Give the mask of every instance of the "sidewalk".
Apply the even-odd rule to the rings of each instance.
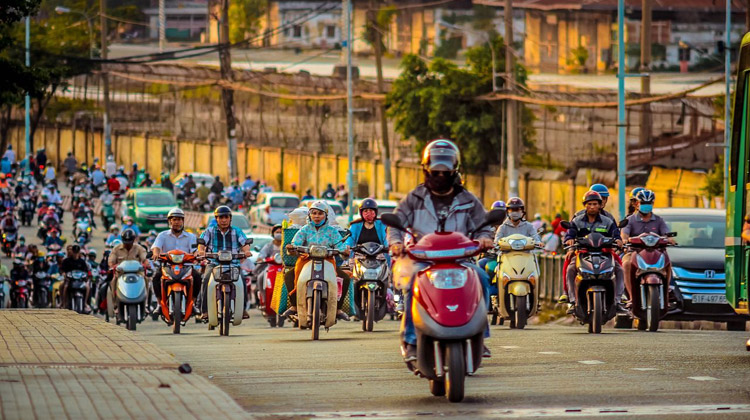
[[[0,314],[0,418],[9,419],[152,418],[249,418],[248,414],[224,392],[197,374],[181,374],[177,369],[179,362],[155,345],[141,338],[137,334],[94,317],[61,310],[2,310]]]

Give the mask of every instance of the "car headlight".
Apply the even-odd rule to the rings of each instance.
[[[468,279],[467,270],[463,269],[450,269],[448,270],[437,270],[428,272],[428,278],[435,288],[442,289],[454,289],[463,287]]]
[[[527,239],[515,239],[513,240],[508,240],[508,244],[509,244],[512,250],[522,250],[526,247],[527,243]]]
[[[323,258],[327,257],[328,253],[328,251],[326,247],[322,246],[311,246],[309,250],[309,255],[314,258]]]

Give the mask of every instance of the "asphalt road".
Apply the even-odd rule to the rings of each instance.
[[[271,329],[254,309],[249,321],[231,329],[231,336],[224,338],[191,320],[178,337],[162,321],[146,320],[136,332],[174,355],[178,360],[190,363],[197,374],[207,377],[231,396],[249,413],[266,417],[338,417],[361,416],[387,418],[441,417],[484,418],[515,417],[596,417],[606,415],[628,415],[640,418],[684,418],[689,414],[720,418],[750,418],[750,353],[744,350],[745,332],[666,330],[655,333],[606,329],[602,335],[589,335],[583,326],[552,325],[531,326],[521,331],[511,331],[506,326],[494,327],[488,343],[494,357],[485,360],[477,375],[466,380],[466,400],[458,405],[430,395],[427,381],[411,375],[401,360],[398,345],[398,322],[380,321],[372,333],[362,333],[360,323],[341,322],[322,334],[319,342],[311,342],[309,332],[288,327]],[[92,243],[101,253],[103,234],[100,227]],[[32,242],[37,243],[32,229],[23,228],[22,233]],[[63,232],[69,236],[72,226],[67,214]]]

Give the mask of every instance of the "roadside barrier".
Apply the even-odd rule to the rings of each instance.
[[[539,292],[539,300],[548,302],[556,303],[563,290],[562,285],[562,272],[565,255],[538,254],[538,258],[539,270],[540,270],[538,282]]]

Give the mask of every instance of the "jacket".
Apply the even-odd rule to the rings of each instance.
[[[346,245],[350,247],[354,247],[358,242],[360,236],[364,227],[364,223],[362,219],[357,220],[352,222],[349,228],[351,235],[346,241]],[[387,247],[388,245],[386,227],[380,219],[376,219],[374,225],[380,243]]]
[[[417,242],[425,235],[433,233],[438,229],[438,217],[428,188],[421,184],[400,201],[394,214],[400,218],[403,225],[412,229]],[[477,197],[462,187],[455,187],[460,189],[451,204],[445,226],[445,231],[467,234],[485,221],[486,212],[482,204]],[[387,239],[389,244],[404,243],[404,232],[388,227]],[[489,225],[477,232],[477,237],[492,238],[492,230]]]
[[[584,214],[575,217],[571,222],[571,226],[567,231],[565,238],[566,241],[576,238],[579,230],[586,228],[593,232],[601,233],[603,236],[620,239],[620,231],[614,221],[608,217],[599,215],[596,218],[592,224],[588,220],[588,215],[584,213]]]
[[[536,242],[540,242],[540,238],[534,226],[530,222],[523,220],[515,227],[510,219],[506,219],[506,221],[499,227],[495,236],[495,241],[496,243],[501,239],[514,234],[520,234],[532,238]]]

